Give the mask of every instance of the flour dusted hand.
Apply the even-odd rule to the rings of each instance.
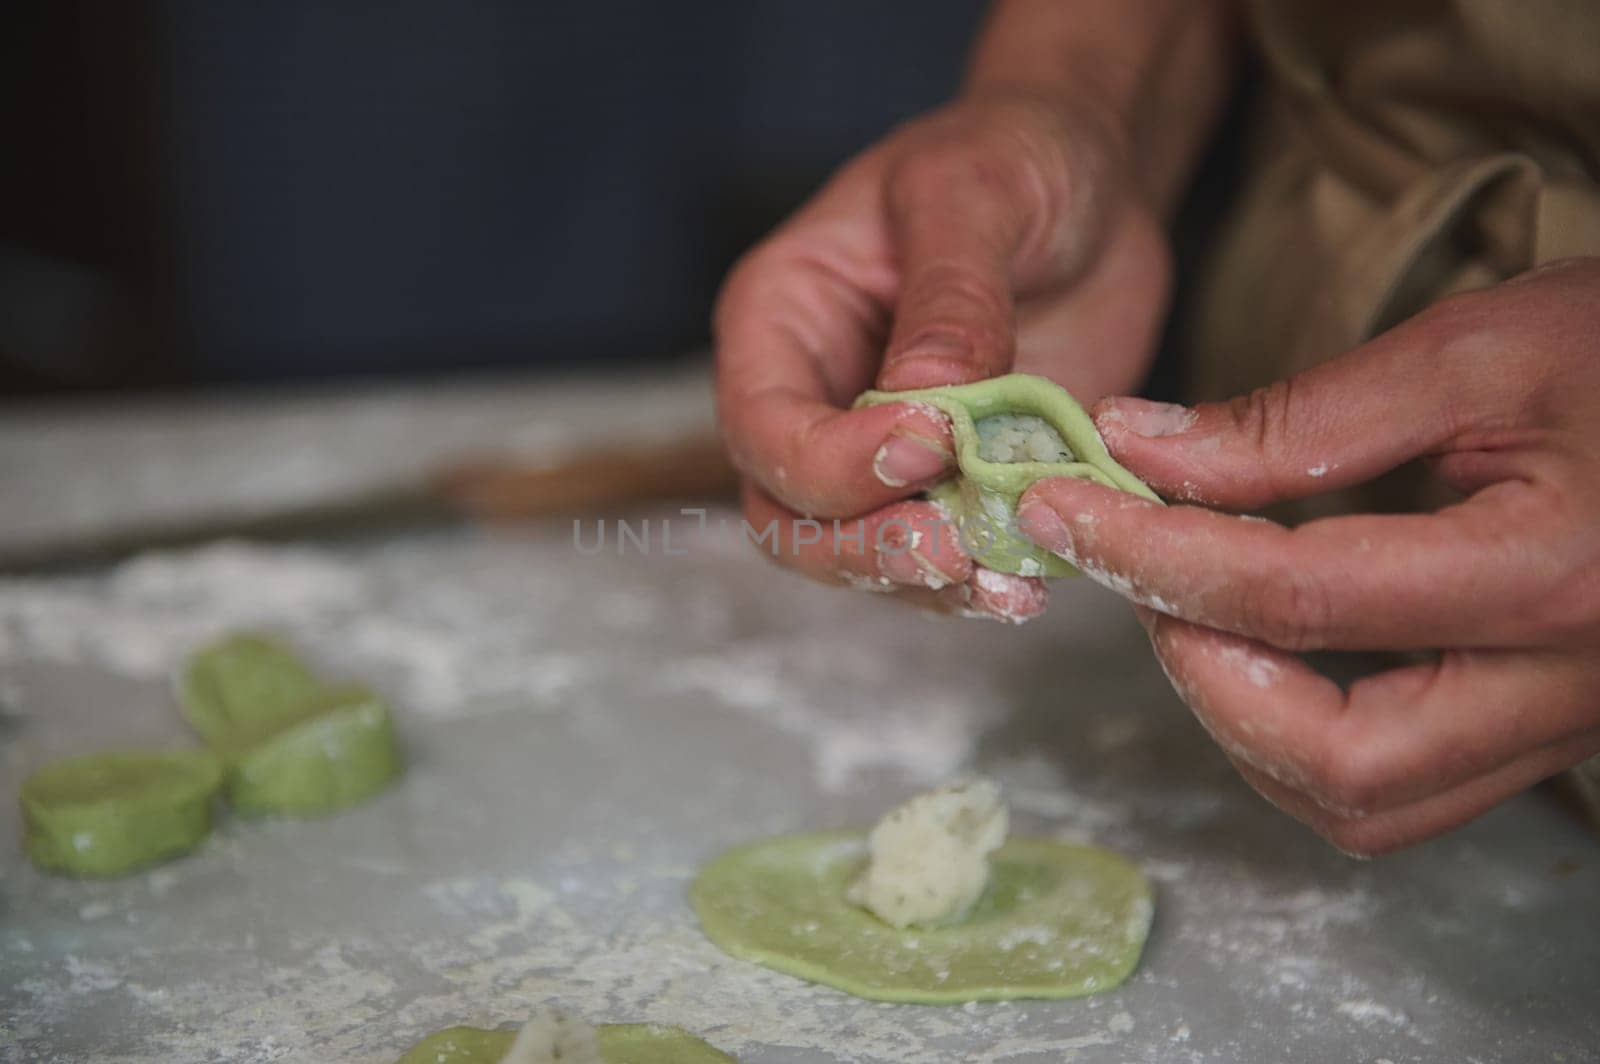
[[[1468,821],[1529,786],[1600,753],[1600,313],[1600,258],[1569,260],[1439,304],[1344,355],[1240,399],[1183,410],[1125,398],[1100,404],[1096,422],[1115,457],[1166,495],[1236,511],[1356,485],[1420,458],[1463,500],[1432,512],[1350,514],[1287,527],[1189,506],[1160,507],[1074,479],[1042,480],[1021,497],[1021,530],[1134,602],[1174,686],[1256,789],[1348,852],[1370,855],[1408,845]],[[1438,651],[1437,657],[1370,676],[1344,689],[1296,658],[1295,651],[1320,650]]]

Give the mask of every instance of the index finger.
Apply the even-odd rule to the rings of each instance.
[[[1364,650],[1525,645],[1547,635],[1539,619],[1572,571],[1557,549],[1538,548],[1565,519],[1541,490],[1525,482],[1505,481],[1434,514],[1344,516],[1322,519],[1291,529],[1261,519],[1236,517],[1190,506],[1165,507],[1084,481],[1057,479],[1039,482],[1022,497],[1018,521],[1025,534],[1130,599],[1165,614],[1261,640],[1281,648]]]

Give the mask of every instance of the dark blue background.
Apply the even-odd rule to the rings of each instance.
[[[938,103],[953,91],[983,4],[978,0],[710,0],[706,2],[385,2],[167,0],[159,21],[177,315],[201,379],[276,378],[387,370],[605,360],[670,354],[704,341],[715,283],[737,252],[799,201],[832,167],[896,122]]]

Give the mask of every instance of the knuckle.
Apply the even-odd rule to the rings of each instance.
[[[1405,840],[1373,818],[1363,817],[1334,817],[1311,824],[1314,831],[1342,853],[1356,858],[1373,858],[1393,851],[1405,845]]]
[[[826,509],[827,493],[819,483],[811,464],[806,461],[809,440],[813,434],[812,425],[806,423],[793,426],[776,439],[780,442],[776,448],[755,448],[756,454],[745,453],[746,447],[736,447],[736,468],[760,485],[763,491],[773,499],[806,518],[814,517]]]
[[[1377,804],[1385,785],[1380,766],[1371,758],[1364,754],[1362,745],[1348,742],[1325,742],[1318,753],[1308,760],[1306,785],[1308,796],[1320,807],[1328,811],[1338,819],[1360,819]]]
[[[931,201],[949,201],[955,197],[968,198],[976,194],[1005,200],[1026,185],[1025,160],[1015,151],[989,150],[983,136],[953,134],[940,137],[902,155],[889,173],[889,191],[894,198],[907,204],[922,204]]]
[[[1600,533],[1600,508],[1579,498],[1589,489],[1569,483],[1554,486],[1515,484],[1501,485],[1502,519],[1491,527],[1481,527],[1463,513],[1456,534],[1471,536],[1484,564],[1515,576],[1504,583],[1494,615],[1484,618],[1485,627],[1521,644],[1541,646],[1597,646],[1600,639]]]
[[[1596,637],[1600,635],[1600,542],[1587,552],[1590,556],[1588,561],[1574,569],[1554,591],[1554,625],[1558,636],[1579,636],[1589,645],[1595,645]]]
[[[1497,379],[1503,376],[1508,360],[1518,361],[1525,357],[1527,345],[1512,323],[1486,306],[1482,292],[1454,294],[1428,310],[1417,322],[1416,335],[1408,338],[1414,350],[1445,373],[1446,379],[1473,382],[1481,375],[1492,372]]]
[[[736,371],[719,368],[719,379],[714,397],[717,431],[730,464],[748,482],[755,480],[761,467],[759,458],[761,451],[758,429],[751,416],[760,403],[759,395],[751,396],[740,392],[741,383]]]
[[[1588,569],[1572,574],[1567,580],[1552,583],[1540,593],[1525,592],[1503,608],[1504,621],[1525,633],[1525,638],[1542,645],[1562,646],[1574,645],[1593,647],[1600,636],[1600,581],[1600,573]]]
[[[1529,502],[1525,514],[1532,532],[1523,532],[1501,547],[1502,556],[1514,559],[1529,577],[1520,582],[1518,599],[1507,607],[1507,616],[1527,629],[1535,640],[1561,644],[1577,641],[1592,647],[1600,633],[1600,536],[1594,532],[1600,521],[1568,507],[1563,500],[1535,499]],[[1540,538],[1548,538],[1556,545],[1542,550],[1529,549]]]
[[[771,256],[769,243],[763,242],[744,253],[730,269],[717,293],[712,315],[712,333],[714,341],[719,343],[732,324],[732,320],[740,311],[753,286],[759,281],[764,266]]]
[[[1272,493],[1280,493],[1287,487],[1280,483],[1270,456],[1281,453],[1290,453],[1300,434],[1297,405],[1300,401],[1300,390],[1293,376],[1275,380],[1227,403],[1226,408],[1234,433],[1248,442],[1260,476],[1267,482]]]
[[[995,318],[1009,313],[1009,297],[998,271],[983,268],[972,263],[950,258],[936,260],[925,265],[921,279],[937,298],[966,305],[982,312],[983,318]]]
[[[1330,589],[1321,577],[1293,564],[1283,564],[1271,567],[1246,585],[1240,607],[1242,624],[1249,634],[1281,649],[1297,651],[1321,649],[1329,644],[1334,609]]]
[[[1552,356],[1548,324],[1554,316],[1525,313],[1507,313],[1506,294],[1493,288],[1453,294],[1437,302],[1409,323],[1405,338],[1407,351],[1438,371],[1451,407],[1459,412],[1462,427],[1507,416],[1507,411],[1524,411],[1546,391],[1554,378],[1549,370]],[[1549,299],[1545,293],[1524,296],[1536,303]]]
[[[1011,300],[1002,278],[997,273],[969,263],[946,259],[925,264],[916,280],[917,292],[912,295],[910,313],[937,319],[939,323],[920,329],[912,344],[935,333],[942,337],[962,342],[978,352],[1009,344],[1011,319]]]

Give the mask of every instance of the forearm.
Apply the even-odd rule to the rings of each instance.
[[[1099,107],[1114,134],[1126,144],[1133,168],[1153,205],[1164,214],[1174,208],[1228,94],[1237,50],[1233,4],[1223,0],[996,0],[973,52],[963,93],[1014,92]]]

